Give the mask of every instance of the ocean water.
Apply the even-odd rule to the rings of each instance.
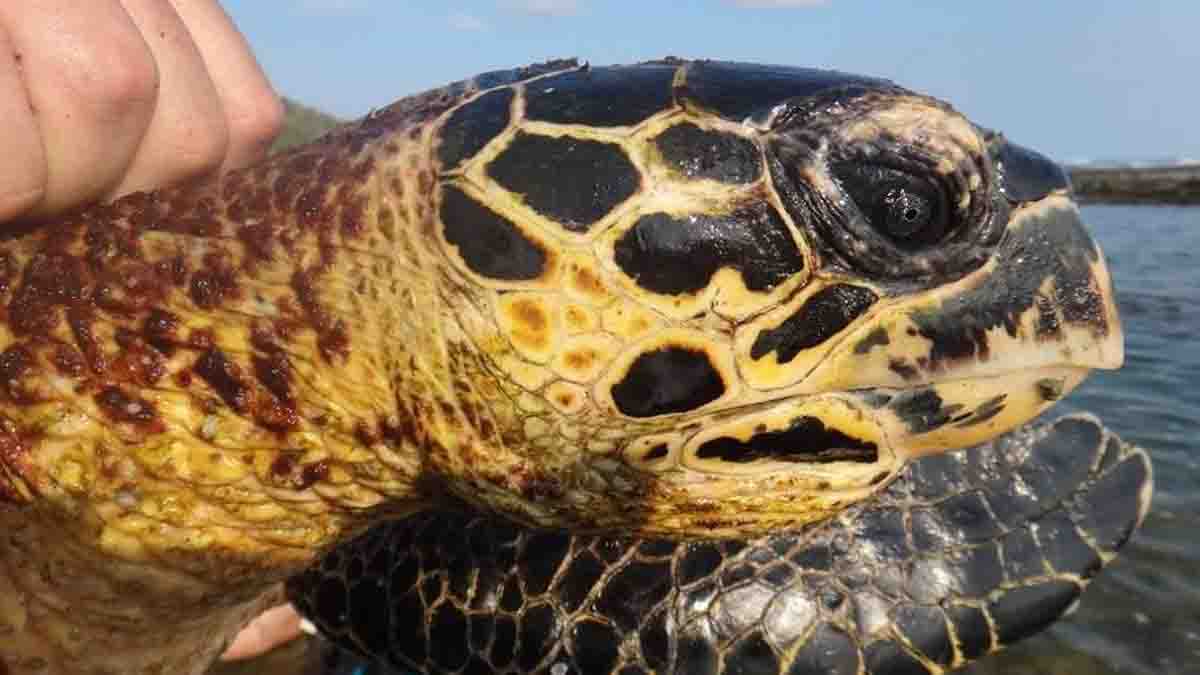
[[[1156,487],[1154,505],[1143,526],[1115,561],[1090,585],[1074,614],[1041,634],[964,670],[972,675],[1112,675],[1118,673],[1200,675],[1200,207],[1085,205],[1083,216],[1106,253],[1115,282],[1126,339],[1126,365],[1121,371],[1096,373],[1049,414],[1089,409],[1125,439],[1149,449],[1154,463]],[[291,660],[282,653],[278,670],[265,664],[220,668],[219,673],[295,673],[301,650],[293,648]]]
[[[1153,507],[1142,527],[1117,560],[1086,590],[1076,612],[1047,631],[969,669],[975,675],[1093,674],[1200,674],[1200,207],[1086,205],[1083,216],[1109,258],[1126,337],[1126,363],[1120,371],[1095,373],[1050,414],[1068,410],[1091,410],[1125,439],[1151,450],[1156,486]]]

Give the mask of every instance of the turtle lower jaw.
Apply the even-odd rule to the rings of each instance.
[[[1033,419],[1080,384],[1091,369],[1073,366],[1050,366],[926,383],[910,387],[876,387],[783,398],[761,404],[706,425],[653,467],[662,479],[662,503],[649,509],[657,514],[650,529],[686,536],[720,536],[765,531],[822,520],[882,489],[912,460],[922,456],[965,449],[990,440]],[[707,508],[683,508],[697,503]]]
[[[1076,388],[1090,373],[1090,367],[1054,365],[928,383],[916,387],[900,389],[874,389],[857,392],[864,402],[877,410],[876,418],[895,453],[903,460],[943,452],[964,449],[986,441],[1032,420]]]

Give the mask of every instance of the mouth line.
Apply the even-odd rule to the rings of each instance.
[[[935,387],[966,382],[981,383],[1005,379],[1019,373],[1060,372],[1067,369],[1085,371],[1093,368],[1062,363],[1041,365],[1031,368],[1016,368],[983,374],[936,379],[909,386],[892,386],[888,385],[866,386],[817,392],[795,393],[724,409],[715,414],[715,419],[722,420],[759,412],[783,404],[792,403],[800,400],[831,396],[853,396],[862,399],[884,396],[897,396]],[[1062,377],[1042,377],[1033,380],[1050,402],[1061,397]]]

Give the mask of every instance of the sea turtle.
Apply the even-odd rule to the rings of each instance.
[[[9,672],[200,672],[247,617],[274,599],[275,585],[369,524],[460,501],[528,526],[631,536],[747,538],[827,520],[859,502],[897,504],[881,494],[912,458],[982,442],[1032,418],[1078,384],[1090,368],[1115,368],[1123,358],[1121,333],[1104,259],[1081,225],[1064,173],[1051,162],[971,123],[947,105],[881,80],[807,69],[668,59],[633,66],[593,68],[566,60],[484,75],[401,101],[306,147],[211,183],[136,194],[0,241],[0,653]],[[1144,505],[1145,474],[1119,485],[1135,496],[1103,520],[1130,526]],[[1146,465],[1131,449],[1118,465]],[[882,528],[860,543],[885,542]]]
[[[548,675],[675,673],[847,674],[922,674],[947,672],[1040,631],[1074,607],[1080,593],[1129,538],[1150,505],[1150,469],[1145,452],[1123,444],[1090,415],[1073,415],[1019,429],[981,446],[913,461],[885,490],[827,520],[802,529],[740,540],[639,540],[524,530],[505,520],[465,510],[428,512],[379,526],[349,542],[287,584],[296,603],[332,642],[369,659],[368,663],[322,642],[309,647],[312,675],[375,675],[420,673],[540,673]]]

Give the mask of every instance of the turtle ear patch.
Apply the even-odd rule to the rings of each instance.
[[[751,358],[757,361],[773,351],[779,364],[790,362],[802,351],[819,345],[843,330],[864,313],[878,300],[878,296],[868,288],[846,284],[836,284],[817,291],[793,314],[776,327],[763,330],[757,337],[750,351]]]
[[[573,233],[586,233],[594,224],[635,193],[641,184],[641,174],[617,144],[564,136],[555,137],[518,132],[511,142],[488,166],[488,176],[508,190],[521,196],[530,208]]]
[[[645,352],[635,359],[621,379],[611,387],[612,399],[622,414],[638,418],[692,411],[720,398],[726,392],[726,383],[707,353],[701,350],[671,344]]]

